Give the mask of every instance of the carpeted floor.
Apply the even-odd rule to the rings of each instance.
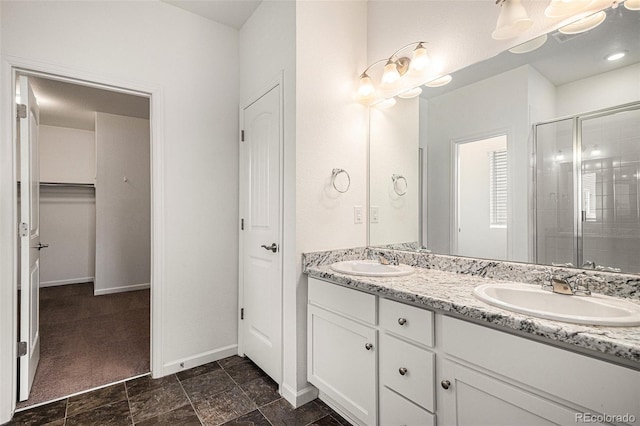
[[[40,289],[40,307],[41,357],[29,399],[18,404],[18,408],[29,406],[149,372],[150,368],[150,291],[144,290],[97,296],[93,296],[93,283],[86,283],[44,288]]]

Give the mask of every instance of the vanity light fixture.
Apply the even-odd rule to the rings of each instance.
[[[503,40],[516,37],[530,28],[533,24],[533,20],[528,16],[526,11],[520,0],[496,0],[496,4],[500,4],[501,8],[500,14],[498,18],[495,30],[492,33],[492,38],[496,40]]]
[[[452,81],[452,76],[450,75],[446,75],[433,80],[432,80],[426,83],[425,86],[433,88],[438,87],[444,86]]]
[[[606,11],[600,11],[584,17],[574,22],[559,28],[558,32],[565,34],[577,34],[588,31],[596,27],[602,23],[606,18]]]
[[[626,8],[629,10],[639,11],[640,9],[640,0],[626,0],[624,3],[625,8]]]
[[[605,59],[608,61],[616,61],[621,59],[626,56],[626,54],[629,52],[625,50],[624,51],[620,51],[612,53],[606,56]]]
[[[418,41],[403,46],[386,59],[377,61],[370,65],[360,74],[357,95],[357,100],[364,104],[384,107],[390,103],[389,98],[400,91],[403,98],[416,97],[422,92],[418,86],[427,78],[422,77],[428,67],[430,59],[425,46],[428,42]],[[369,73],[373,66],[385,62],[381,78],[377,87]],[[411,46],[415,46],[410,57],[400,55],[401,52]],[[410,74],[405,80],[410,83],[403,82],[403,76]],[[382,90],[382,94],[378,92],[378,87]],[[380,99],[385,96],[389,99]]]

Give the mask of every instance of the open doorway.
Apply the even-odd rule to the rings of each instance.
[[[508,207],[508,155],[506,134],[454,144],[455,220],[453,232],[453,240],[454,254],[492,259],[507,259]]]
[[[18,251],[35,258],[36,273],[20,274],[18,325],[21,340],[38,342],[39,358],[25,369],[26,359],[34,360],[33,352],[19,359],[19,409],[148,373],[150,368],[151,206],[150,115],[149,98],[26,73],[18,77],[17,104],[29,103],[23,95],[27,86],[31,87],[35,99],[33,115],[26,114],[36,138],[29,153],[31,171],[26,181],[21,167],[18,171],[18,213],[29,203],[29,228],[37,229],[37,253],[32,256],[23,250]],[[23,127],[18,117],[17,143],[21,143]],[[21,160],[28,150],[18,150]],[[22,288],[31,288],[28,299]],[[27,240],[20,238],[22,247]]]

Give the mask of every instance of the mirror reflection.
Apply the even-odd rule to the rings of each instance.
[[[554,31],[531,45],[547,40],[536,50],[526,53],[504,52],[498,56],[456,72],[450,85],[438,88],[424,88],[420,98],[401,99],[390,109],[370,108],[370,245],[429,250],[437,253],[635,273],[640,273],[640,94],[640,12],[617,8],[608,10],[605,22],[589,32],[569,35]],[[626,55],[616,60],[609,60],[609,55],[620,52]]]

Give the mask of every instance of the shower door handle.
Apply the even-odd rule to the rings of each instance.
[[[586,212],[587,211],[583,210],[581,212],[581,221],[584,222],[586,221]]]

